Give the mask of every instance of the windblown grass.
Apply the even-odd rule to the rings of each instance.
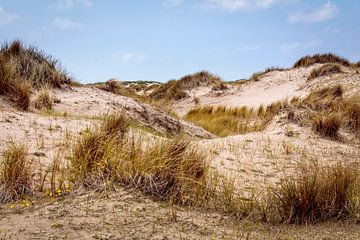
[[[308,79],[309,80],[311,80],[319,77],[333,75],[333,74],[342,73],[342,71],[339,65],[333,64],[326,64],[322,66],[313,70],[312,71],[309,76]]]
[[[59,88],[63,85],[72,83],[71,79],[61,67],[57,60],[46,54],[40,51],[35,47],[27,47],[22,43],[17,40],[9,44],[4,44],[0,50],[0,95],[6,95],[22,109],[26,110],[29,106],[30,102],[30,97],[32,88],[38,89],[45,86]]]
[[[304,104],[309,107],[313,110],[319,111],[325,109],[330,109],[330,110],[335,107],[335,103],[337,103],[343,99],[343,95],[344,91],[342,85],[333,85],[335,86],[325,87],[311,92],[304,100],[300,102],[300,104]]]
[[[187,75],[178,80],[171,80],[164,84],[160,86],[151,93],[149,95],[152,99],[157,100],[178,100],[189,97],[185,91],[190,90],[196,87],[205,86],[212,86],[216,89],[225,89],[226,87],[221,79],[221,78],[206,71],[202,71],[191,75]]]
[[[313,122],[313,129],[320,134],[326,137],[332,138],[334,139],[338,138],[338,132],[340,128],[341,124],[341,119],[339,115],[335,113],[330,114],[326,113],[324,114],[319,114],[314,117]]]
[[[359,212],[359,202],[358,198],[359,190],[359,178],[358,171],[351,166],[340,163],[323,167],[318,165],[315,161],[304,165],[300,168],[300,172],[295,176],[289,177],[282,181],[280,188],[275,191],[274,197],[272,202],[273,210],[283,223],[295,223],[300,224],[322,222],[322,221],[346,219],[353,217]]]
[[[311,92],[305,99],[297,101],[294,105],[298,108],[303,109],[300,118],[300,123],[307,125],[310,123],[316,132],[323,136],[336,139],[338,137],[338,133],[341,128],[349,130],[359,134],[360,128],[360,98],[359,93],[347,98],[343,98],[344,90],[341,85],[335,85],[333,86],[327,87],[317,90]],[[295,115],[294,111],[292,111],[291,116]]]
[[[169,201],[180,205],[214,209],[225,211],[237,216],[245,216],[248,212],[247,205],[234,190],[234,186],[227,180],[218,174],[211,172],[206,161],[207,157],[206,153],[200,150],[188,141],[179,139],[175,140],[159,140],[147,146],[140,142],[135,142],[131,136],[127,133],[128,129],[127,121],[122,114],[108,116],[100,127],[93,129],[88,129],[77,141],[72,148],[70,170],[71,180],[76,187],[84,187],[88,189],[110,189],[118,185],[136,189],[147,195],[151,196],[155,199]]]
[[[308,55],[299,59],[294,65],[294,68],[304,67],[308,67],[312,65],[317,63],[321,64],[330,63],[337,63],[341,65],[348,66],[352,65],[351,64],[347,59],[341,57],[334,54],[328,53],[326,54],[317,54],[310,56]]]
[[[28,159],[28,154],[26,149],[24,145],[18,145],[11,143],[6,150],[4,154],[3,160],[0,171],[0,202],[6,203],[7,202],[16,201],[21,199],[24,197],[29,196],[33,193],[32,182],[32,175],[30,163]]]
[[[243,134],[251,132],[263,130],[267,124],[279,110],[288,106],[287,101],[280,101],[265,107],[261,106],[257,109],[245,107],[231,108],[211,106],[207,106],[193,109],[188,112],[184,118],[186,120],[192,122],[210,132],[222,137],[238,134]]]

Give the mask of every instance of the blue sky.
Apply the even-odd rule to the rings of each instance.
[[[360,60],[360,0],[315,0],[311,1],[301,0],[52,0],[0,0],[0,42],[9,41],[16,38],[35,45],[59,59],[69,72],[80,82],[96,82],[116,78],[123,80],[151,80],[164,81],[202,70],[208,70],[221,76],[226,80],[234,80],[247,77],[256,71],[262,70],[270,66],[290,67],[300,56],[321,52],[333,52],[354,61]]]

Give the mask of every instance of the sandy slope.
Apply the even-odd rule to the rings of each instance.
[[[311,81],[306,80],[312,70],[321,66],[321,64],[316,64],[307,68],[292,69],[281,71],[272,71],[260,77],[258,81],[253,81],[242,84],[238,86],[230,86],[230,89],[222,92],[215,93],[211,91],[211,88],[200,88],[194,89],[188,93],[193,98],[185,99],[174,104],[174,110],[181,116],[185,115],[189,110],[195,107],[211,105],[216,106],[221,106],[236,107],[241,106],[258,107],[261,105],[267,105],[280,100],[290,99],[296,96],[304,96],[314,89],[323,86],[339,83],[343,84],[348,89],[354,90],[359,89],[360,83],[360,75],[356,73],[356,70],[344,67],[342,67],[344,74],[337,74],[332,76],[319,78]],[[200,101],[199,105],[195,105],[193,97],[198,97]]]
[[[71,143],[85,128],[99,123],[98,115],[113,111],[123,111],[146,126],[165,134],[186,134],[194,137],[194,142],[209,153],[209,163],[215,169],[235,179],[238,187],[244,190],[244,195],[256,192],[280,182],[283,177],[292,173],[299,162],[307,158],[317,159],[320,164],[341,160],[350,163],[355,167],[360,167],[360,140],[345,132],[341,132],[342,140],[336,141],[325,139],[316,135],[308,128],[289,123],[285,115],[279,114],[263,132],[198,141],[197,137],[215,137],[204,130],[183,121],[170,117],[166,113],[128,98],[116,95],[93,88],[81,88],[69,90],[57,90],[53,93],[62,102],[55,105],[53,113],[47,114],[36,112],[22,112],[13,107],[5,98],[0,97],[0,154],[4,150],[7,142],[12,139],[27,144],[33,160],[40,164],[46,164],[60,151],[65,151]],[[268,226],[237,222],[226,216],[192,209],[174,208],[165,203],[155,202],[140,195],[120,188],[116,193],[112,193],[107,197],[92,193],[72,193],[71,197],[53,201],[48,196],[26,209],[18,207],[10,209],[8,205],[0,205],[0,239],[169,239],[222,239],[298,239],[324,238],[329,239],[360,239],[360,227],[349,224],[343,225],[331,224],[308,227]],[[313,67],[271,72],[261,77],[259,81],[253,81],[234,87],[219,94],[211,92],[209,88],[199,88],[192,91],[189,96],[200,96],[200,105],[256,106],[295,96],[303,96],[313,89],[323,86],[340,83],[344,85],[347,95],[360,90],[360,75],[351,69],[344,69],[345,73],[308,81],[307,77],[311,70],[318,66]],[[173,109],[182,115],[194,106],[193,99],[188,99],[175,104]],[[135,128],[132,132],[151,141],[157,137]],[[174,211],[177,217],[175,222]]]
[[[22,240],[27,239],[71,239],[86,240],[91,239],[112,240],[135,239],[155,239],[159,240],[170,239],[223,239],[242,240],[253,239],[288,240],[292,239],[296,240],[325,239],[331,240],[346,239],[360,239],[360,230],[357,224],[351,223],[333,223],[304,226],[273,226],[261,224],[256,224],[244,221],[237,221],[226,216],[214,213],[176,207],[171,207],[164,203],[155,202],[136,193],[119,190],[108,195],[94,193],[78,194],[51,201],[45,199],[26,209],[18,207],[10,209],[6,206],[0,206],[0,239]]]

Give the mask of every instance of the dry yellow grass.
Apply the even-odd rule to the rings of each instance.
[[[316,115],[313,119],[313,129],[320,134],[326,137],[337,139],[338,137],[338,132],[341,126],[341,116],[335,113],[331,113],[325,112],[324,113],[320,113]]]
[[[7,202],[16,201],[29,196],[33,193],[32,183],[33,174],[31,170],[31,166],[28,157],[27,148],[23,145],[18,145],[12,142],[5,151],[3,159],[0,170],[0,202],[6,203]]]
[[[309,120],[312,124],[314,130],[324,136],[333,138],[337,138],[338,132],[341,128],[346,128],[356,133],[359,133],[360,111],[360,106],[359,102],[360,96],[356,94],[348,98],[343,98],[344,90],[341,85],[335,85],[330,87],[326,87],[312,92],[303,100],[295,102],[295,106],[305,110],[300,118],[302,119],[302,123],[306,125]]]
[[[245,106],[244,107],[232,108],[207,106],[193,109],[188,112],[184,118],[186,120],[192,122],[210,132],[222,137],[238,134],[243,134],[251,132],[263,130],[267,124],[279,110],[288,106],[286,99],[272,104],[266,107],[261,106],[257,109],[249,108]]]
[[[53,106],[54,100],[51,95],[48,88],[44,87],[39,93],[37,97],[34,102],[34,107],[39,110],[44,109],[51,110]]]
[[[275,191],[274,198],[272,205],[281,222],[290,223],[298,223],[302,224],[319,222],[323,221],[355,218],[359,211],[359,201],[358,197],[359,191],[359,179],[358,170],[351,166],[340,163],[323,167],[314,162],[305,162],[300,168],[298,175],[290,177],[282,181],[280,188]]]
[[[0,50],[0,95],[6,95],[22,109],[26,110],[29,106],[30,102],[31,89],[36,88],[38,89],[45,86],[59,88],[64,84],[71,84],[72,81],[59,64],[58,61],[40,51],[34,47],[25,47],[21,42],[16,40],[9,44],[4,44]]]

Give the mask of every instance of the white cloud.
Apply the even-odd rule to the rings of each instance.
[[[241,52],[252,51],[258,50],[261,48],[258,46],[246,46],[238,48],[236,50]]]
[[[290,52],[294,51],[311,49],[317,47],[321,45],[323,43],[319,40],[312,40],[304,43],[298,42],[289,42],[285,43],[280,46],[280,50],[283,52]]]
[[[75,7],[83,7],[88,8],[92,7],[93,3],[92,0],[56,0],[58,1],[50,6],[56,10],[60,11],[72,9]]]
[[[334,4],[329,1],[325,4],[314,11],[306,12],[303,11],[291,14],[288,19],[290,23],[295,23],[300,22],[309,23],[326,21],[331,19],[335,17],[335,16],[339,11],[338,7]]]
[[[149,58],[149,56],[145,54],[141,53],[127,52],[126,53],[120,54],[114,54],[115,57],[121,59],[119,60],[123,63],[140,63],[144,61]]]
[[[3,26],[7,25],[11,23],[20,17],[17,16],[19,15],[7,13],[3,8],[4,7],[0,6],[0,27]]]
[[[283,3],[297,2],[299,0],[203,0],[203,1],[205,5],[206,6],[210,8],[221,8],[226,11],[233,12],[241,10],[263,9],[264,9],[276,4]]]
[[[163,6],[166,8],[172,8],[177,7],[183,4],[184,2],[184,0],[166,0],[164,1],[163,2]]]
[[[75,22],[69,19],[63,18],[55,18],[53,23],[54,27],[55,27],[61,30],[66,30],[70,29],[81,28],[82,26],[82,24],[77,22]]]

